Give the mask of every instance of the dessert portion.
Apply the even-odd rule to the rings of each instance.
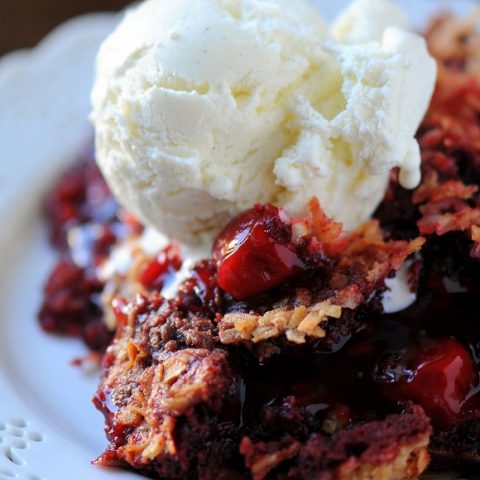
[[[101,381],[93,403],[104,415],[109,446],[96,464],[133,469],[159,479],[418,479],[427,468],[460,468],[466,477],[480,468],[478,438],[480,415],[480,333],[475,317],[480,279],[480,212],[478,186],[480,179],[480,77],[475,24],[445,16],[437,18],[426,33],[428,45],[438,64],[437,85],[427,113],[413,138],[430,97],[429,83],[435,70],[420,38],[405,31],[405,17],[392,3],[376,0],[355,2],[336,22],[331,32],[305,3],[293,12],[290,3],[279,1],[171,1],[148,1],[126,19],[100,53],[98,81],[94,95],[98,161],[110,185],[127,207],[152,224],[144,227],[115,202],[91,157],[65,175],[46,201],[47,213],[61,259],[48,282],[40,320],[45,329],[83,337],[90,347],[103,355]],[[220,32],[225,35],[223,55],[231,48],[276,51],[262,67],[279,58],[278,71],[255,84],[245,77],[250,94],[243,105],[223,75],[233,60],[235,75],[247,64],[235,56],[215,65]],[[272,115],[279,121],[268,125],[274,138],[293,128],[299,143],[282,145],[281,155],[258,157],[252,167],[244,151],[233,148],[214,130],[220,125],[236,145],[254,142],[241,132]],[[254,169],[254,195],[227,199],[214,190],[222,175],[240,188],[236,168]],[[296,83],[276,89],[275,84],[306,59],[330,75],[329,64],[336,73],[334,81],[306,68]],[[305,175],[296,189],[271,194],[283,184],[268,181],[295,157],[285,176]],[[162,235],[174,232],[183,240],[213,238],[210,255]],[[220,158],[201,149],[213,138],[225,150]],[[328,174],[307,168],[309,159],[329,164]],[[222,123],[215,124],[202,102],[212,102]],[[368,209],[356,188],[372,186]],[[272,91],[278,97],[265,112],[257,109]],[[340,91],[343,101],[329,119],[326,105],[337,100]],[[190,172],[197,167],[206,175],[198,185]],[[338,118],[353,130],[332,130]],[[306,137],[318,150],[299,147]],[[198,68],[206,77],[180,74]],[[296,114],[302,101],[309,115]],[[204,31],[208,20],[215,43]],[[343,226],[344,214],[356,220]],[[248,72],[255,77],[257,65]]]
[[[428,105],[435,79],[435,63],[426,50],[424,39],[406,30],[406,19],[390,2],[374,0],[355,2],[330,31],[318,12],[305,1],[212,0],[172,2],[149,0],[130,13],[103,45],[97,61],[97,78],[93,92],[93,109],[98,163],[118,200],[141,220],[177,240],[194,243],[205,237],[211,242],[230,218],[258,202],[280,205],[291,215],[305,215],[310,197],[316,196],[327,214],[351,229],[368,220],[383,196],[392,167],[400,167],[400,182],[409,189],[420,183],[420,154],[414,135]],[[383,20],[372,27],[372,13]]]
[[[387,276],[423,245],[421,240],[384,242],[374,221],[345,238],[337,224],[325,218],[314,202],[312,219],[301,221],[303,236],[297,243],[287,235],[296,227],[284,212],[273,206],[258,206],[234,220],[217,239],[212,262],[199,262],[170,301],[153,288],[149,296],[138,294],[133,302],[117,296],[113,304],[117,320],[116,336],[103,359],[104,377],[93,402],[105,414],[107,435],[111,445],[97,463],[133,467],[162,478],[214,478],[250,472],[252,478],[262,479],[271,474],[300,478],[329,474],[333,478],[363,478],[367,471],[379,478],[388,472],[401,478],[416,478],[428,465],[427,445],[431,431],[430,422],[420,407],[390,407],[388,401],[365,391],[354,401],[349,396],[369,383],[351,377],[364,357],[344,345],[366,328],[368,316],[377,317],[381,310],[378,294]],[[237,235],[247,238],[225,264],[225,244],[232,245]],[[251,286],[246,284],[244,268],[255,268],[258,275],[250,273]],[[254,242],[257,264],[251,265],[248,250]],[[296,262],[280,262],[279,251],[283,260],[296,256]],[[338,381],[337,375],[345,375],[346,383]],[[235,300],[230,291],[244,300]],[[271,285],[281,279],[281,285]]]

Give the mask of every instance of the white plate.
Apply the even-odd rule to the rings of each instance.
[[[70,360],[86,352],[79,341],[52,337],[41,332],[36,321],[36,312],[42,298],[41,287],[54,261],[54,255],[48,247],[39,209],[42,196],[61,167],[71,162],[90,140],[91,130],[86,119],[89,109],[89,93],[92,81],[95,54],[99,44],[118,21],[118,16],[110,14],[97,14],[78,18],[60,27],[34,50],[11,54],[0,61],[0,255],[1,260],[0,281],[0,480],[22,479],[27,480],[82,480],[139,479],[136,474],[101,469],[91,466],[90,461],[103,451],[106,444],[102,429],[103,420],[91,405],[90,399],[97,385],[96,374],[86,375],[69,364]],[[454,1],[413,0],[400,2],[410,9],[416,26],[420,26],[430,14],[441,6],[454,6],[458,12],[466,11],[475,1]],[[346,1],[319,0],[329,17]]]

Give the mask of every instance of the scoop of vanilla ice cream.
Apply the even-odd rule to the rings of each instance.
[[[358,0],[358,4],[372,5],[376,13],[384,5],[387,18],[382,18],[382,31],[368,23],[368,8],[358,10],[358,28],[348,19],[354,6],[338,19],[332,35],[318,12],[304,0],[148,0],[130,12],[101,48],[97,64],[97,77],[92,96],[98,161],[114,193],[124,205],[146,223],[168,235],[189,243],[217,234],[231,216],[258,202],[279,204],[295,215],[303,213],[310,198],[317,195],[325,211],[350,229],[369,218],[383,196],[392,166],[400,166],[405,187],[413,187],[419,180],[419,150],[413,136],[430,100],[435,78],[435,66],[421,38],[400,28],[399,11],[385,0]]]

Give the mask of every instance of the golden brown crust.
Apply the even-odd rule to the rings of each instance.
[[[158,296],[153,304],[147,302],[145,298],[138,297],[135,304],[124,303],[116,306],[119,313],[116,339],[108,349],[104,358],[104,375],[101,386],[94,399],[96,405],[106,416],[106,429],[111,445],[96,463],[103,465],[125,465],[164,477],[181,478],[183,469],[188,470],[199,461],[191,454],[188,445],[202,453],[199,445],[202,441],[213,443],[217,425],[216,416],[220,409],[225,395],[233,380],[229,371],[227,352],[213,348],[201,348],[203,344],[210,347],[210,343],[199,334],[191,348],[185,345],[175,347],[175,341],[170,339],[170,331],[175,324],[178,328],[175,334],[180,335],[180,321],[185,323],[184,340],[188,335],[188,327],[197,328],[193,320],[182,319],[169,302]],[[201,422],[203,414],[211,420],[208,424]],[[188,429],[188,437],[182,435],[183,429]]]
[[[417,480],[427,468],[429,464],[430,458],[428,451],[428,437],[414,445],[402,447],[394,461],[377,466],[368,463],[360,466],[352,470],[348,467],[341,471],[335,480]]]
[[[388,417],[383,421],[376,421],[356,426],[348,430],[344,429],[330,436],[319,434],[312,435],[308,441],[302,444],[287,435],[277,442],[253,442],[247,437],[242,440],[240,448],[254,480],[264,480],[272,470],[291,458],[296,457],[295,466],[289,469],[288,478],[293,479],[326,480],[415,480],[425,471],[429,463],[428,445],[431,432],[429,421],[421,409],[414,407],[409,411]]]
[[[220,324],[219,334],[221,343],[232,344],[243,342],[249,342],[256,343],[280,336],[285,335],[288,341],[298,344],[306,343],[306,337],[315,338],[325,338],[326,332],[320,325],[329,318],[339,319],[342,311],[341,307],[333,305],[326,301],[309,307],[302,305],[291,310],[279,309],[272,310],[263,315],[255,315],[243,313],[232,313],[225,315]]]

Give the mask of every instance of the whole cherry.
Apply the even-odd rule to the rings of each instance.
[[[376,379],[381,385],[381,389],[385,396],[394,401],[405,401],[410,400],[420,404],[431,418],[434,425],[440,428],[447,428],[454,424],[473,389],[478,383],[478,373],[472,357],[465,347],[459,342],[450,338],[426,340],[399,353],[390,355],[384,358],[377,369]]]
[[[218,283],[221,288],[238,300],[244,300],[267,291],[271,289],[304,270],[305,266],[298,254],[296,245],[292,241],[292,224],[287,214],[281,209],[271,205],[256,205],[251,209],[234,218],[219,236],[214,244],[213,257],[216,262],[218,271]]]

